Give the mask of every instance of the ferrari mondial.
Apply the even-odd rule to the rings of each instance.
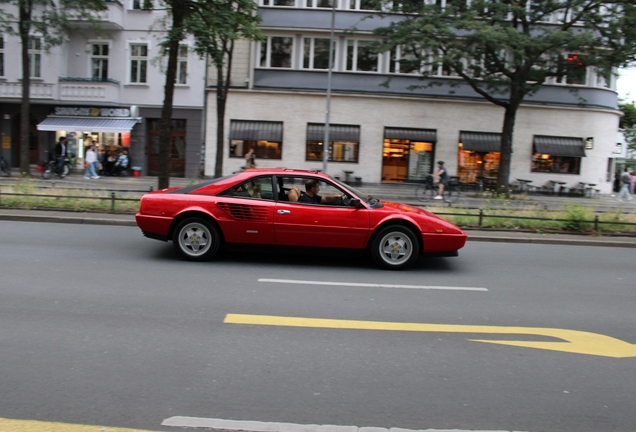
[[[321,172],[289,169],[249,169],[236,174],[181,188],[170,188],[146,194],[142,197],[136,220],[145,237],[165,241],[172,240],[176,251],[185,259],[200,261],[209,259],[225,250],[234,251],[256,249],[282,253],[311,251],[323,254],[368,254],[378,266],[389,269],[401,269],[413,264],[419,255],[438,256],[458,256],[458,250],[465,245],[467,235],[459,228],[427,211],[417,207],[373,198]]]

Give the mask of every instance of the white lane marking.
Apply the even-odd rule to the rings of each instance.
[[[386,284],[364,283],[340,282],[314,281],[293,280],[281,279],[270,279],[260,278],[257,282],[291,284],[312,285],[335,286],[363,287],[378,288],[389,288],[412,289],[441,290],[470,291],[488,291],[488,288],[478,287],[464,287],[442,286],[407,285],[397,284]]]
[[[167,426],[185,428],[206,428],[218,430],[254,432],[511,432],[501,430],[497,431],[446,429],[436,429],[414,430],[399,428],[360,427],[356,426],[322,425],[248,421],[229,420],[210,418],[203,418],[180,416],[176,416],[165,419],[160,425]]]

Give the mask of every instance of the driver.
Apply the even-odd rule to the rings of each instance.
[[[315,204],[337,203],[340,199],[344,197],[344,193],[339,195],[332,195],[322,196],[318,195],[319,189],[320,191],[319,181],[315,179],[311,179],[306,181],[305,185],[306,193],[301,196],[298,202],[304,203]]]

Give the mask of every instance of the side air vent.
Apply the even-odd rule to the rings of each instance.
[[[222,203],[218,203],[219,208],[220,208],[227,213],[233,217],[240,220],[257,220],[264,221],[268,219],[268,211],[267,207],[245,205],[245,204]]]

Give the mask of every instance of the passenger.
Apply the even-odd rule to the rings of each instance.
[[[344,194],[323,196],[318,195],[319,189],[320,191],[319,180],[311,179],[306,181],[305,185],[306,193],[300,197],[299,202],[303,203],[318,204],[323,204],[337,202],[344,196]]]

